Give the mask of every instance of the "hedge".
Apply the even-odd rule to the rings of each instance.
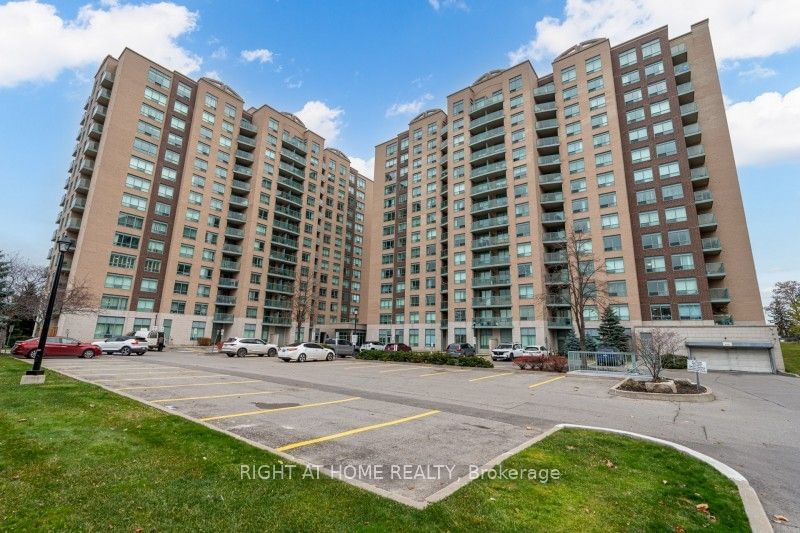
[[[685,370],[687,367],[687,357],[680,355],[668,354],[662,357],[662,367],[665,369],[681,369]]]
[[[513,359],[513,363],[523,370],[536,370],[560,372],[566,372],[568,369],[568,363],[567,358],[562,356],[542,355],[532,355],[530,356],[521,356]]]
[[[427,364],[471,367],[494,368],[492,362],[484,358],[476,356],[466,356],[460,357],[450,356],[443,352],[400,352],[377,350],[365,350],[356,354],[356,358],[360,359],[399,362],[406,362]]]

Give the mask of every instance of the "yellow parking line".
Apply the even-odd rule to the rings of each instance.
[[[474,382],[482,380],[487,379],[504,376],[513,374],[511,373],[513,372],[504,372],[506,373],[501,373],[484,376],[476,378],[470,379],[469,382]]]
[[[301,447],[323,442],[340,438],[364,432],[391,426],[415,420],[441,412],[437,410],[431,410],[416,415],[376,424],[353,429],[341,432],[320,437],[288,444],[277,448],[277,451],[286,451]]]
[[[98,383],[108,382],[127,381],[159,380],[188,378],[224,376],[227,374],[211,373],[203,373],[199,374],[192,374],[168,376],[148,377],[120,378],[93,380]]]
[[[200,418],[201,421],[205,421],[218,420],[252,415],[301,409],[341,403],[362,399],[359,397],[350,397],[337,400],[292,406],[270,409],[262,409],[253,411],[223,415]]]
[[[127,387],[112,389],[117,391],[128,390],[155,389],[168,388],[191,387],[195,386],[218,385],[224,385],[237,384],[261,382],[260,380],[243,380],[241,381],[227,381],[203,383],[179,384],[152,386],[141,386]]]
[[[539,382],[529,385],[529,388],[533,388],[542,385],[553,382],[566,377],[567,376],[559,376],[540,382]]]
[[[127,373],[122,374],[126,376],[145,376],[156,375],[171,373],[175,373],[175,369],[171,370],[157,370],[138,372]],[[121,371],[111,372],[95,373],[81,374],[81,377],[92,377],[113,376],[118,375],[124,371],[120,370]]]
[[[398,368],[386,370],[379,371],[379,373],[389,373],[406,371],[413,370],[417,370],[420,368],[416,367],[405,367],[403,368]]]
[[[90,369],[94,371],[110,370],[113,366],[115,370],[142,370],[160,368],[164,368],[159,366],[150,366],[132,367],[128,367],[123,364],[117,365],[113,364],[105,367],[97,367]],[[60,367],[48,366],[45,368],[52,370],[63,370],[67,371],[86,370],[89,366],[83,365],[85,366],[67,367]],[[95,364],[89,363],[86,365],[93,365]]]
[[[443,370],[435,372],[420,375],[420,376],[417,377],[425,377],[441,375],[446,374],[451,374],[467,372],[471,371],[471,369],[461,369],[459,370],[453,370],[451,371],[447,370]]]
[[[354,369],[363,368],[374,367],[378,365],[372,364],[365,364],[367,365],[349,366],[347,367],[350,369]]]
[[[256,392],[251,392],[228,394],[203,396],[185,397],[161,399],[157,400],[150,400],[151,402],[156,403],[169,402],[184,401],[208,399],[222,398],[257,395],[275,394],[280,391],[258,391]]]

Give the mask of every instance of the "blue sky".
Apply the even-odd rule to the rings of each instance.
[[[144,3],[107,1],[99,2],[0,2],[0,108],[4,110],[0,135],[1,177],[4,205],[0,227],[0,249],[43,261],[47,252],[85,98],[89,94],[92,75],[105,54],[118,55],[125,45],[191,76],[212,75],[231,85],[253,106],[265,103],[297,114],[365,169],[370,168],[374,145],[398,133],[419,110],[442,106],[448,94],[470,83],[486,71],[530,58],[539,74],[548,73],[551,58],[581,39],[604,36],[614,43],[667,23],[673,36],[687,31],[690,23],[709,17],[720,69],[760,284],[764,291],[780,279],[800,279],[800,248],[795,246],[800,219],[800,37],[800,5],[794,0],[703,0],[567,0],[484,2],[476,0],[341,1],[185,2]]]

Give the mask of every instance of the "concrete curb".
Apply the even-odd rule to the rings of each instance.
[[[609,391],[611,395],[635,399],[671,401],[676,402],[699,403],[710,402],[716,400],[715,396],[710,388],[704,385],[706,392],[698,394],[682,394],[660,393],[655,393],[631,391],[622,390],[618,388],[624,381],[612,387]]]

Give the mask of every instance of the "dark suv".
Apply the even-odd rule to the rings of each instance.
[[[470,344],[466,343],[453,343],[448,345],[446,351],[448,355],[453,356],[472,356],[476,355],[475,347]]]

